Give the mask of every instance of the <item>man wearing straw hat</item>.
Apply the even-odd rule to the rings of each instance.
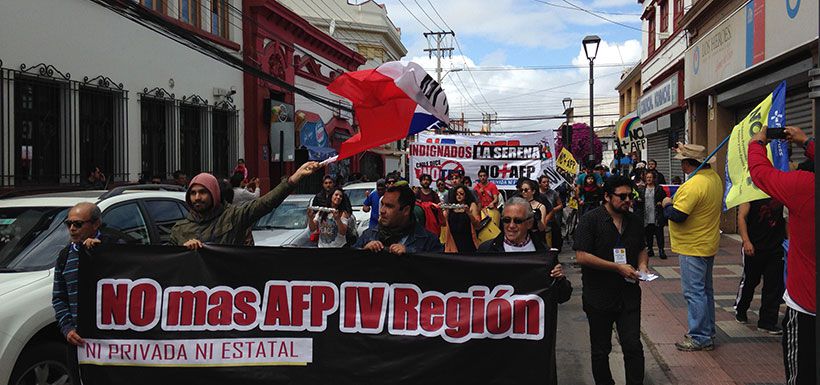
[[[667,197],[663,201],[664,213],[670,221],[669,226],[672,252],[679,254],[682,290],[688,306],[688,333],[683,341],[676,343],[677,350],[686,351],[714,350],[713,337],[715,333],[715,316],[714,293],[712,281],[712,270],[720,239],[719,224],[722,205],[723,191],[722,179],[709,165],[715,161],[713,157],[708,159],[706,148],[700,145],[679,143],[675,159],[681,160],[682,171],[689,176],[688,180],[679,188],[673,199]]]

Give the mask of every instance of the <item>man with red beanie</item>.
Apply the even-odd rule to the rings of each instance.
[[[748,162],[752,181],[758,188],[776,200],[782,202],[789,210],[789,219],[788,223],[789,243],[787,262],[786,290],[783,297],[788,308],[783,323],[783,354],[787,384],[816,384],[815,367],[816,363],[816,253],[815,226],[815,176],[813,172],[799,170],[788,172],[777,170],[767,158],[767,127],[762,127],[758,133],[752,137],[748,147]],[[807,158],[813,161],[815,154],[814,138],[810,138],[798,127],[785,127],[786,135],[789,140],[803,147]]]
[[[282,182],[264,196],[242,205],[222,205],[219,183],[214,176],[208,173],[202,173],[194,177],[189,184],[186,196],[186,200],[190,208],[187,216],[175,224],[171,231],[171,244],[185,246],[192,250],[200,248],[206,243],[236,245],[244,245],[249,228],[260,218],[278,206],[292,191],[301,178],[311,174],[316,170],[320,168],[318,162],[306,162],[294,174],[287,178],[283,178]]]

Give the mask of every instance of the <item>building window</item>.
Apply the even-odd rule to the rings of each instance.
[[[668,21],[669,13],[668,4],[668,0],[663,0],[659,2],[660,16],[660,29],[659,27],[660,32],[668,32]]]
[[[192,106],[180,106],[180,141],[181,169],[189,175],[195,175],[201,172],[201,152],[200,109]]]
[[[79,94],[79,103],[80,113],[79,117],[80,131],[80,179],[81,183],[95,167],[100,167],[103,172],[109,178],[113,176],[114,164],[114,120],[115,116],[114,107],[114,93],[83,88]]]
[[[228,9],[230,0],[211,0],[211,32],[226,39],[230,39],[229,30],[229,14]]]
[[[626,91],[625,103],[626,109],[625,113],[628,113],[632,111],[632,89],[628,88]]]
[[[648,43],[648,55],[652,55],[655,50],[655,31],[656,25],[654,12],[649,16]]]
[[[16,83],[15,124],[15,184],[20,185],[43,183],[48,184],[60,184],[60,132],[59,128],[61,116],[60,111],[60,88],[58,84],[20,78]]]
[[[674,18],[673,22],[674,26],[674,30],[677,31],[680,27],[681,21],[683,17],[684,11],[684,4],[683,0],[674,0]]]
[[[212,141],[213,149],[213,173],[216,175],[224,175],[229,176],[230,168],[229,154],[230,152],[229,129],[229,111],[213,110],[213,117],[212,131],[213,135]]]
[[[155,177],[164,179],[168,173],[167,166],[167,132],[166,103],[159,100],[148,98],[141,98],[141,151],[142,155],[141,170],[145,179],[149,180]]]
[[[183,22],[191,25],[195,27],[200,27],[200,0],[179,0],[179,19]]]
[[[165,3],[164,5],[165,0],[141,0],[142,5],[148,8],[160,13],[165,14]]]

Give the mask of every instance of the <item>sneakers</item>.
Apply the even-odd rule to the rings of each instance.
[[[710,351],[714,349],[714,343],[711,342],[706,345],[701,345],[694,341],[691,337],[687,336],[684,341],[675,343],[676,348],[681,351],[691,352],[694,351]]]
[[[666,254],[662,252],[662,253],[659,254],[660,259],[663,259],[664,260],[668,258]]]
[[[736,316],[735,317],[736,321],[742,324],[747,324],[748,322],[748,320],[746,312],[736,312]]]
[[[776,325],[772,326],[762,326],[758,325],[758,330],[764,331],[772,335],[781,335],[784,333],[783,332],[782,328]]]

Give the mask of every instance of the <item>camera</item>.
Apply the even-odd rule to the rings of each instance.
[[[767,138],[770,139],[786,139],[786,136],[785,129],[781,127],[768,127],[766,133]]]

